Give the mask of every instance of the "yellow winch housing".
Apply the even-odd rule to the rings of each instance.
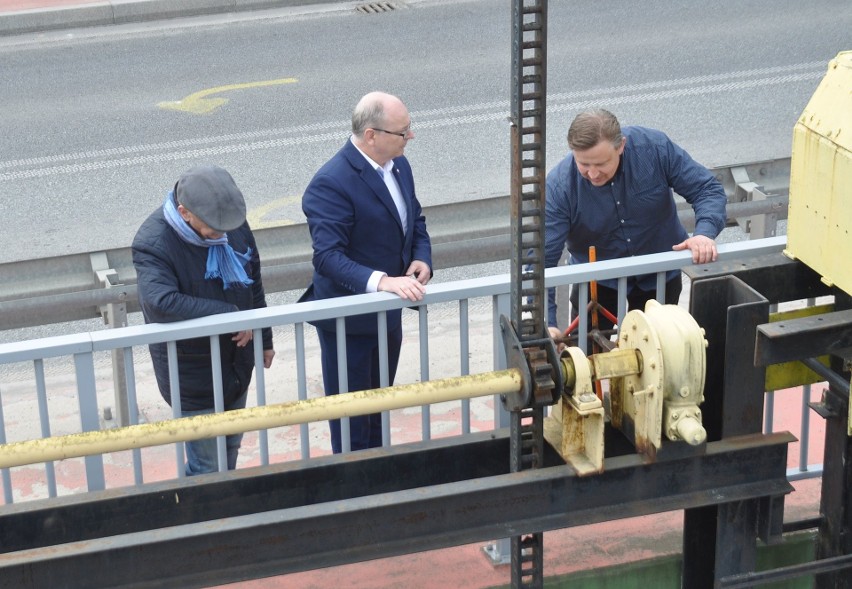
[[[852,256],[852,129],[852,50],[839,53],[829,64],[828,70],[794,128],[792,148],[787,246],[785,254],[804,263],[819,273],[826,284],[835,285],[852,295],[852,265],[848,262]]]

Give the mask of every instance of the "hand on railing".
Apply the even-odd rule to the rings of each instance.
[[[693,263],[700,264],[716,261],[717,255],[716,242],[712,239],[702,235],[695,235],[674,246],[671,248],[676,251],[688,249],[692,252]]]
[[[403,276],[397,277],[383,276],[378,285],[378,290],[382,292],[392,292],[396,294],[401,298],[412,301],[418,301],[422,299],[426,289],[414,276]]]

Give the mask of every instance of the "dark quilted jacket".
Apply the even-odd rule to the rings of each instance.
[[[132,245],[132,258],[137,272],[138,296],[146,323],[165,323],[236,311],[267,307],[260,272],[260,262],[254,238],[247,223],[227,234],[229,243],[237,252],[243,253],[250,247],[253,253],[246,272],[255,282],[247,287],[232,287],[225,291],[220,279],[209,280],[204,278],[208,249],[185,243],[165,220],[162,209],[157,209],[139,228]],[[177,341],[181,406],[184,411],[210,408],[214,407],[212,368],[209,337]],[[253,343],[239,349],[231,340],[231,333],[219,336],[225,406],[229,405],[248,388],[254,366]],[[150,351],[159,389],[165,400],[171,403],[166,343],[150,345]],[[263,329],[263,349],[272,349],[272,329]]]

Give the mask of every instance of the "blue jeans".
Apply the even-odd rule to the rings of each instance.
[[[205,439],[185,442],[185,447],[187,461],[185,467],[186,476],[191,476],[219,471],[216,438]],[[226,435],[226,449],[228,466],[228,470],[235,470],[239,451],[243,434]],[[231,404],[225,407],[225,411],[246,408],[247,390]],[[211,408],[193,411],[183,411],[182,416],[187,417],[214,413],[216,409]]]

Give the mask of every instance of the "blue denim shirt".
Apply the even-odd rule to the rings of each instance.
[[[545,254],[546,268],[556,266],[567,243],[571,264],[588,262],[589,246],[595,246],[597,261],[669,251],[689,236],[678,218],[672,189],[681,196],[694,208],[696,220],[694,235],[704,235],[714,240],[724,227],[726,220],[726,195],[722,186],[707,169],[693,160],[687,152],[674,143],[661,131],[640,127],[623,127],[622,132],[627,140],[617,171],[610,182],[598,188],[582,177],[570,153],[548,174],[546,182],[545,237]],[[654,290],[656,283],[654,274],[628,278],[628,292],[637,287],[643,290]],[[555,289],[550,289],[548,321],[550,326],[556,326]],[[603,280],[600,284],[613,289],[617,288],[617,280]],[[680,271],[671,271],[668,279],[676,277]]]

